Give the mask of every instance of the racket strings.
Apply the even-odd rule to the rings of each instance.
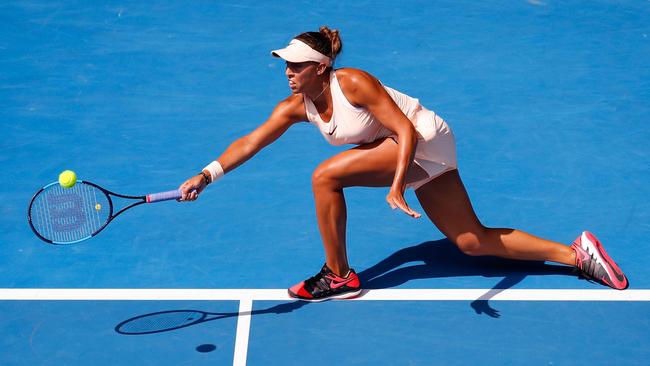
[[[64,188],[57,184],[50,185],[41,191],[34,199],[29,213],[33,227],[43,237],[57,243],[70,243],[89,237],[103,225],[109,217],[110,205],[107,197],[102,191],[90,185],[81,182],[70,188]]]

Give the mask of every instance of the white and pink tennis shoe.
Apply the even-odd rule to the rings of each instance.
[[[618,266],[609,256],[598,239],[590,232],[585,231],[572,243],[571,248],[576,252],[576,266],[582,273],[585,277],[615,289],[622,290],[626,289],[629,285],[627,278]]]

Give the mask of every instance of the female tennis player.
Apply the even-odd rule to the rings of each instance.
[[[366,71],[350,68],[333,69],[333,64],[342,47],[339,32],[322,26],[318,32],[305,32],[296,37],[284,48],[272,51],[272,55],[286,61],[286,76],[292,94],[277,105],[268,119],[251,133],[236,140],[214,161],[181,185],[182,200],[194,201],[207,186],[252,157],[263,148],[277,139],[295,123],[307,121],[317,127],[327,142],[334,145],[353,144],[357,146],[325,160],[315,170],[312,177],[317,219],[325,251],[326,263],[316,275],[287,289],[291,297],[307,301],[321,301],[334,298],[353,298],[361,292],[361,284],[354,270],[350,268],[346,253],[346,206],[343,189],[351,186],[390,187],[386,200],[389,206],[415,218],[421,216],[405,203],[404,192],[407,187],[413,188],[422,208],[434,225],[465,254],[475,256],[495,256],[513,259],[557,262],[579,268],[584,276],[616,289],[628,288],[628,280],[593,234],[584,231],[570,246],[536,237],[515,229],[486,227],[477,218],[458,172],[454,136],[446,122],[437,114],[421,105],[418,100],[384,85]]]

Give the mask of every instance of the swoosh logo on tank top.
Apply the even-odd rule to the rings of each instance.
[[[338,125],[335,125],[333,129],[327,133],[331,136],[332,134],[333,136],[334,131],[337,129]]]

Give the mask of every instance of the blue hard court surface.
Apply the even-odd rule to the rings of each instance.
[[[457,138],[460,171],[479,217],[487,225],[519,228],[545,238],[570,243],[584,228],[594,231],[630,278],[631,289],[650,289],[650,248],[646,240],[650,227],[650,127],[650,1],[572,1],[532,0],[528,1],[354,2],[191,2],[0,2],[0,166],[4,183],[0,191],[0,288],[285,288],[320,268],[323,257],[314,211],[309,175],[320,161],[348,147],[329,147],[313,127],[302,123],[209,190],[194,204],[167,203],[132,210],[111,224],[101,235],[81,245],[63,247],[46,246],[33,236],[26,222],[26,208],[33,192],[66,169],[74,169],[80,177],[124,194],[141,194],[172,189],[218,155],[234,139],[254,129],[288,93],[282,63],[270,57],[269,50],[283,46],[293,35],[326,24],[341,31],[345,48],[336,66],[366,69],[388,85],[416,97],[450,124]],[[281,309],[252,315],[247,364],[298,364],[305,355],[315,364],[491,364],[572,365],[579,359],[590,364],[645,364],[650,352],[648,302],[504,302],[484,304],[480,314],[467,302],[360,301],[301,306],[256,300],[254,311],[281,305]],[[122,336],[112,329],[123,320],[153,312],[193,307],[205,311],[237,312],[237,301],[180,301],[0,301],[1,365],[232,364],[236,316],[175,331],[143,336]],[[462,256],[425,218],[416,221],[387,208],[384,189],[347,189],[349,257],[370,288],[456,289],[484,288],[545,289],[600,289],[559,267]],[[196,352],[200,344],[215,344],[213,352]],[[420,210],[414,195],[407,193],[408,203]]]

